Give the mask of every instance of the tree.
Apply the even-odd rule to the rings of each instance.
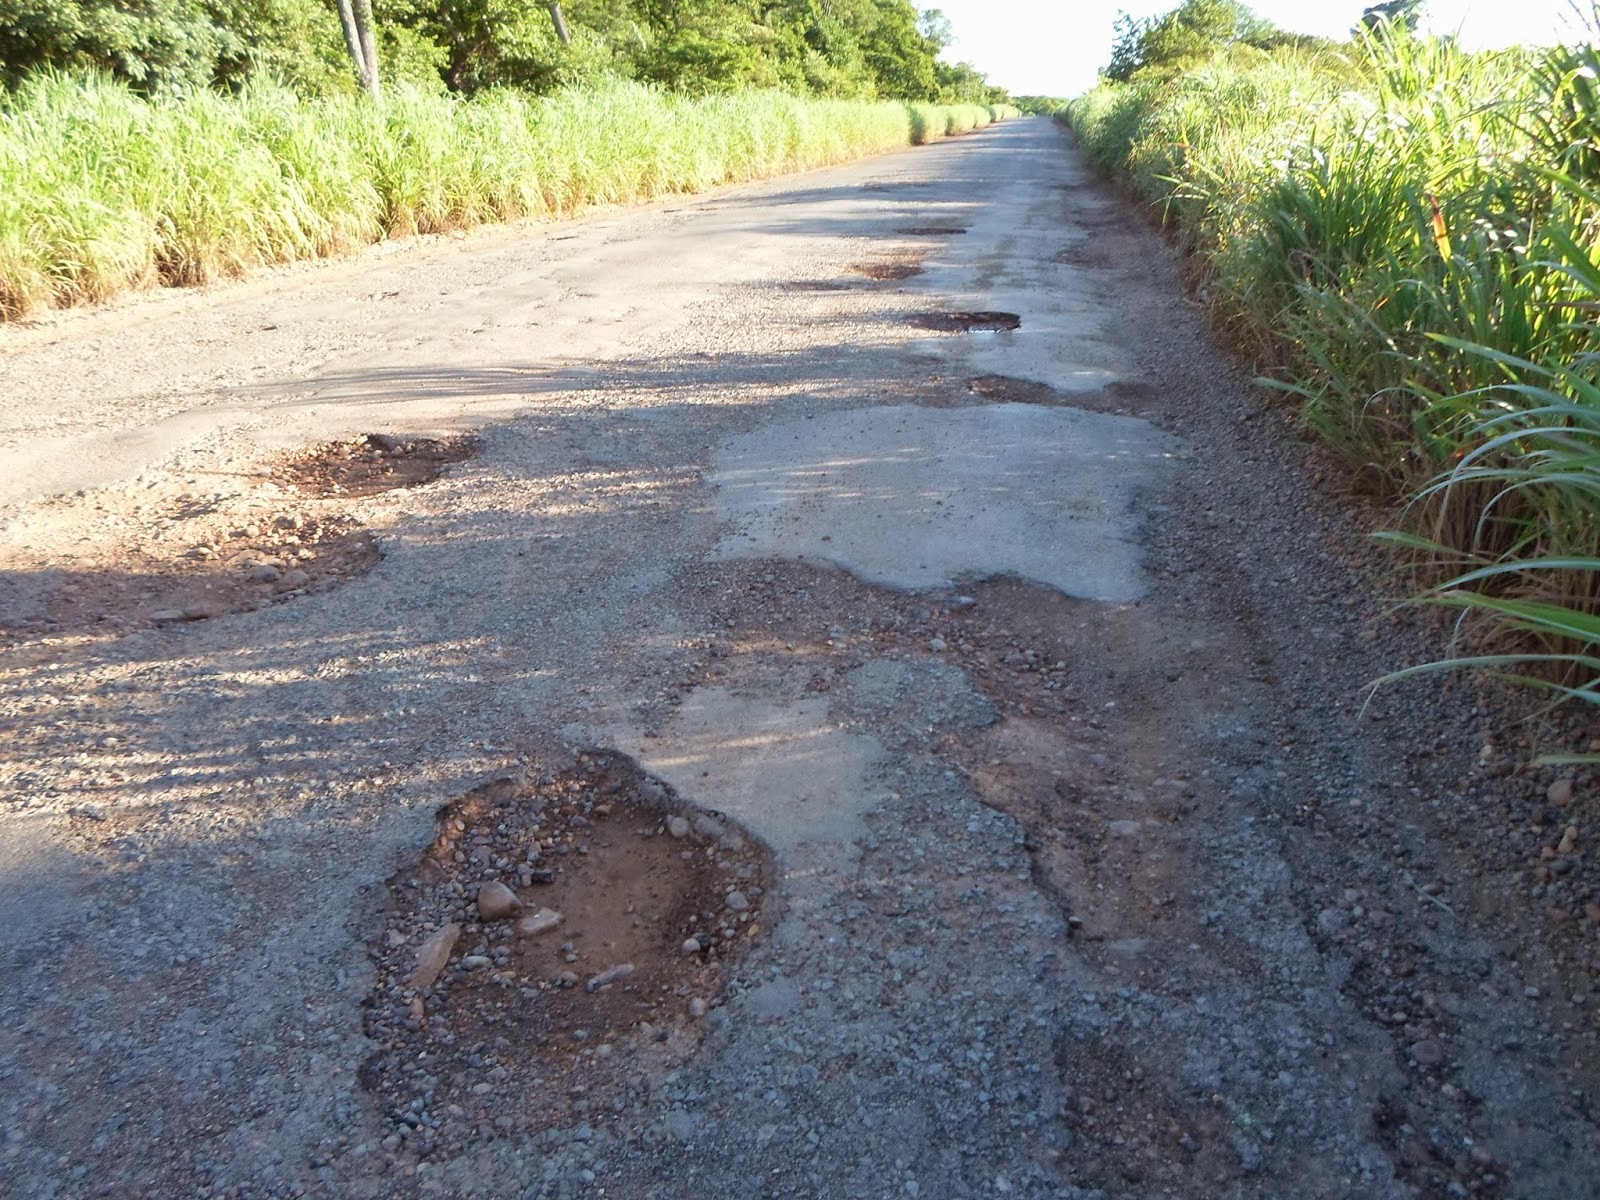
[[[1364,9],[1357,30],[1375,31],[1381,26],[1403,27],[1408,32],[1415,33],[1425,9],[1425,0],[1383,0]]]
[[[376,101],[384,90],[378,79],[378,44],[372,33],[372,0],[339,0],[339,24],[344,27],[344,40],[356,69],[356,80],[364,91]]]
[[[35,70],[101,70],[144,92],[181,92],[214,85],[236,87],[252,74],[263,73],[315,92],[337,85],[340,30],[324,0],[0,0],[0,83],[14,87]]]
[[[564,18],[559,0],[549,0],[546,6],[549,12],[557,38],[564,45],[570,45],[572,40],[571,35]]]
[[[1234,45],[1250,45],[1269,49],[1284,37],[1281,31],[1237,0],[1185,0],[1176,10],[1140,22],[1121,11],[1114,26],[1115,37],[1111,61],[1102,73],[1108,78],[1125,82],[1138,72],[1155,71],[1165,75],[1178,73],[1208,59],[1220,51]]]

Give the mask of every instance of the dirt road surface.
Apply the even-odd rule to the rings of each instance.
[[[1160,238],[1089,177],[1058,128],[1038,119],[839,169],[556,225],[480,231],[0,331],[0,735],[0,1194],[9,1197],[1186,1197],[1583,1197],[1600,1195],[1595,1099],[1595,899],[1584,849],[1593,779],[1534,775],[1468,690],[1431,680],[1383,692],[1363,711],[1363,684],[1419,648],[1387,612],[1358,515],[1319,486],[1314,460],[1211,347]]]

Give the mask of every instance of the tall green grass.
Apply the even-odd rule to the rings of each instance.
[[[324,255],[385,238],[529,216],[569,214],[587,205],[641,200],[826,165],[923,141],[917,130],[938,128],[939,134],[977,127],[1008,113],[977,106],[936,107],[799,98],[774,91],[692,99],[629,82],[598,85],[539,98],[499,91],[468,102],[405,88],[392,89],[379,106],[353,95],[306,100],[278,87],[253,86],[235,98],[203,92],[183,99],[146,100],[103,78],[41,77],[0,102],[0,317],[15,318],[41,308],[93,302],[135,287],[203,282],[256,266]]]
[[[1519,660],[1592,700],[1591,673],[1600,670],[1600,339],[1596,334],[1600,300],[1600,53],[1591,48],[1468,54],[1452,42],[1379,33],[1338,52],[1279,57],[1228,54],[1174,81],[1101,87],[1071,105],[1070,120],[1091,162],[1120,176],[1161,209],[1193,254],[1217,323],[1256,359],[1264,378],[1300,399],[1306,420],[1372,490],[1402,506],[1407,523],[1395,540],[1415,553],[1430,599],[1472,616],[1473,662],[1502,667]]]

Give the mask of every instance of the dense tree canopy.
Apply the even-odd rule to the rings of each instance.
[[[867,98],[987,101],[1004,98],[970,65],[940,62],[950,26],[937,11],[920,12],[910,0],[569,0],[557,5],[531,0],[373,0],[376,41],[385,76],[469,93],[500,85],[544,91],[602,73],[653,81],[679,91],[711,92],[763,85],[811,94]],[[37,69],[100,69],[151,92],[237,85],[254,73],[268,74],[307,91],[354,87],[355,78],[334,0],[0,0],[0,80],[12,86]]]
[[[1117,17],[1111,61],[1102,73],[1106,78],[1125,82],[1138,73],[1172,75],[1191,68],[1230,46],[1250,46],[1262,49],[1317,40],[1284,32],[1237,0],[1185,0],[1181,5],[1162,15],[1138,21],[1124,12]]]

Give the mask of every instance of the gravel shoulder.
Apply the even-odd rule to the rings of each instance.
[[[1530,743],[1587,746],[1586,725],[1525,720],[1510,698],[1435,677],[1365,696],[1367,681],[1438,646],[1439,632],[1394,612],[1366,514],[1212,346],[1160,238],[1089,176],[1053,124],[1027,120],[899,156],[561,225],[501,230],[0,331],[0,738],[0,1196],[511,1196],[1600,1197],[1595,1094],[1600,911],[1586,840],[1598,817],[1593,775],[1526,768]],[[416,438],[441,438],[458,460],[411,474],[388,460]],[[333,486],[357,459],[397,486]],[[431,976],[420,967],[446,926],[448,951]]]

